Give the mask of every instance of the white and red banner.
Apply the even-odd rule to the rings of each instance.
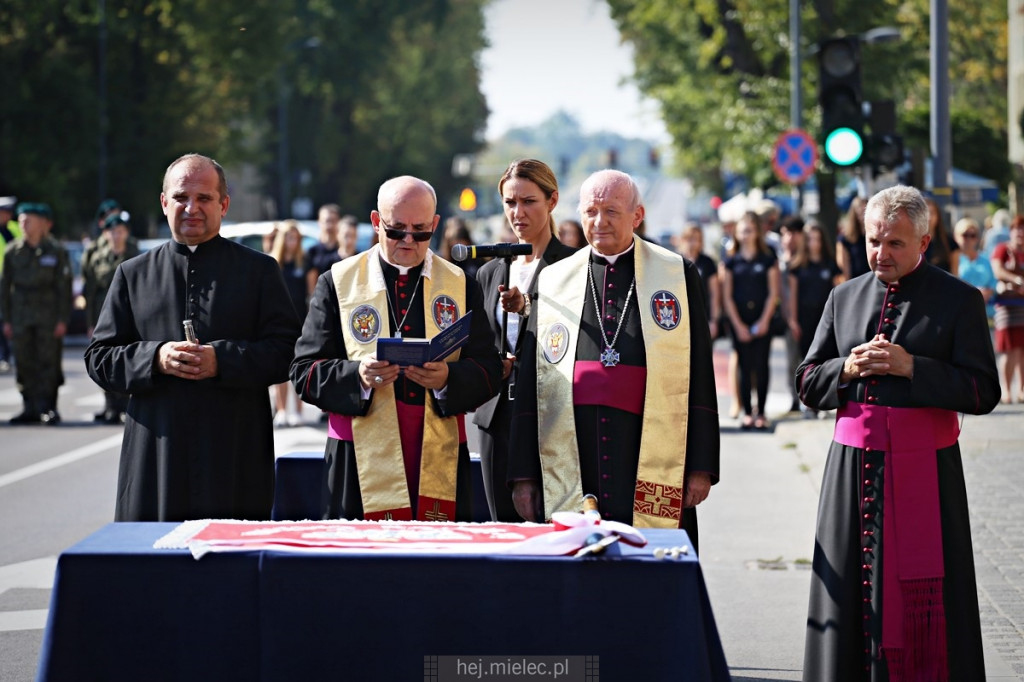
[[[158,549],[189,549],[197,559],[209,552],[269,550],[318,552],[356,552],[377,551],[407,553],[423,553],[556,556],[574,553],[598,539],[614,534],[633,545],[646,544],[644,537],[629,526],[612,522],[588,521],[575,524],[533,524],[417,522],[328,520],[324,521],[272,521],[202,520],[184,522],[153,545]]]

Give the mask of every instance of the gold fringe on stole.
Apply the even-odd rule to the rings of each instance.
[[[638,527],[679,527],[683,502],[689,390],[690,332],[683,260],[678,255],[635,238],[636,295],[647,358],[658,358],[658,371],[647,371],[640,452],[634,502],[633,524]],[[572,380],[580,326],[587,288],[586,270],[592,249],[585,248],[568,258],[543,270],[539,280],[537,353],[538,431],[546,519],[557,511],[577,511],[582,508],[582,485],[574,413]],[[679,301],[679,324],[671,330],[662,329],[653,319],[652,297],[660,290],[670,291]],[[568,330],[566,355],[557,363],[548,362],[544,354],[545,343],[554,325],[561,323]]]
[[[539,449],[542,474],[545,520],[558,511],[581,511],[583,503],[582,483],[574,413],[573,390],[574,365],[582,313],[587,291],[586,269],[592,250],[588,247],[539,271],[537,316],[537,389]],[[565,354],[558,363],[550,363],[544,355],[544,347],[554,325],[559,323],[568,329]]]
[[[685,466],[688,419],[691,339],[684,265],[680,256],[663,249],[652,247],[642,240],[636,239],[636,292],[640,310],[641,326],[649,368],[653,366],[656,370],[647,372],[641,440],[634,505],[633,525],[637,527],[679,528],[685,489]],[[652,310],[652,297],[660,290],[670,291],[679,301],[679,324],[670,331],[656,324]]]
[[[427,498],[455,502],[459,440],[458,422],[456,417],[440,417],[433,405],[434,398],[433,391],[427,390],[425,409],[424,434],[420,472],[419,499]],[[423,282],[424,316],[428,339],[443,331],[436,323],[432,303],[438,295],[448,296],[456,302],[459,317],[467,312],[465,273],[462,269],[440,258],[429,256],[432,260],[430,278]],[[446,362],[453,362],[459,359],[461,351],[457,350],[446,358]],[[418,519],[424,520],[424,503],[419,505]]]
[[[371,514],[409,508],[411,499],[405,474],[394,388],[393,384],[375,390],[368,415],[352,418],[354,449],[364,514]],[[359,360],[376,352],[376,342],[362,343],[355,338],[352,325],[352,312],[361,305],[369,304],[379,312],[381,334],[386,334],[389,322],[387,291],[375,247],[366,253],[340,261],[332,266],[332,274],[339,302],[339,312],[348,359]],[[420,471],[420,496],[455,503],[459,440],[457,417],[440,417],[430,403],[434,399],[429,390],[424,411],[424,433]],[[454,300],[461,316],[466,312],[465,276],[462,270],[428,254],[430,277],[423,277],[422,288],[426,336],[431,338],[441,331],[435,320],[431,304],[437,296],[444,295]],[[460,355],[458,350],[447,358],[448,363],[457,360]]]

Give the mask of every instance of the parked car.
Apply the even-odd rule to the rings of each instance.
[[[223,223],[220,230],[220,235],[243,244],[255,250],[262,250],[262,240],[264,236],[272,231],[279,221],[253,221],[255,222]],[[297,220],[302,237],[303,252],[307,250],[319,240],[319,227],[317,222],[312,220]],[[357,251],[361,252],[369,249],[373,234],[373,229],[371,223],[360,223],[357,229]]]
[[[138,242],[140,253],[144,253],[157,247],[170,240],[164,236],[159,238],[149,238],[139,239]]]

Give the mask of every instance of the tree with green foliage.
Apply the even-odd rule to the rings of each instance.
[[[634,45],[636,81],[643,92],[660,102],[681,170],[709,188],[721,190],[722,170],[743,174],[759,187],[774,184],[770,163],[773,143],[778,134],[790,127],[788,0],[607,0],[623,38]],[[863,89],[865,100],[895,100],[900,132],[905,130],[912,143],[918,143],[917,130],[910,125],[929,104],[929,0],[817,0],[802,3],[802,53],[806,56],[801,77],[805,126],[812,134],[821,125],[817,106],[817,64],[811,49],[822,39],[839,34],[861,34],[874,27],[894,26],[900,29],[902,42],[862,46]],[[975,171],[974,159],[1005,157],[1007,22],[1006,3],[962,3],[950,8],[950,43],[951,117],[953,121],[953,159],[956,166]],[[986,139],[956,127],[973,119],[986,122],[993,134]]]
[[[281,95],[289,115],[287,169],[310,171],[309,197],[318,203],[335,201],[356,213],[372,208],[378,184],[389,176],[411,172],[432,181],[442,196],[454,190],[450,169],[452,155],[479,149],[488,111],[480,90],[478,57],[485,43],[481,0],[105,0],[8,0],[0,5],[0,142],[0,191],[53,204],[59,229],[69,236],[87,225],[99,200],[101,139],[107,148],[106,191],[136,215],[158,220],[158,183],[167,164],[178,155],[193,151],[211,155],[226,165],[254,164],[261,172],[267,195],[276,196]],[[106,97],[101,97],[101,73],[107,78]]]

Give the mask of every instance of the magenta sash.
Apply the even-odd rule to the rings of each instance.
[[[946,628],[943,598],[944,567],[936,450],[954,445],[960,435],[957,413],[936,408],[898,408],[849,402],[838,410],[833,440],[844,445],[885,452],[885,472],[883,507],[883,542],[886,548],[882,562],[882,633],[881,652],[888,664],[890,679],[894,682],[925,679],[940,682],[948,678]]]
[[[418,491],[422,450],[425,405],[411,405],[395,400],[396,405],[403,458],[407,484],[410,491]],[[329,412],[328,429],[328,436],[343,441],[353,442],[352,421],[353,417]],[[456,415],[460,444],[465,443],[467,439],[463,414]],[[413,492],[412,499],[418,498],[418,494]],[[413,505],[413,517],[416,513],[416,509]]]
[[[639,415],[643,414],[647,369],[643,367],[620,364],[612,367],[606,367],[597,361],[578,361],[574,364],[573,393],[573,404],[578,405],[600,405],[615,408]]]

